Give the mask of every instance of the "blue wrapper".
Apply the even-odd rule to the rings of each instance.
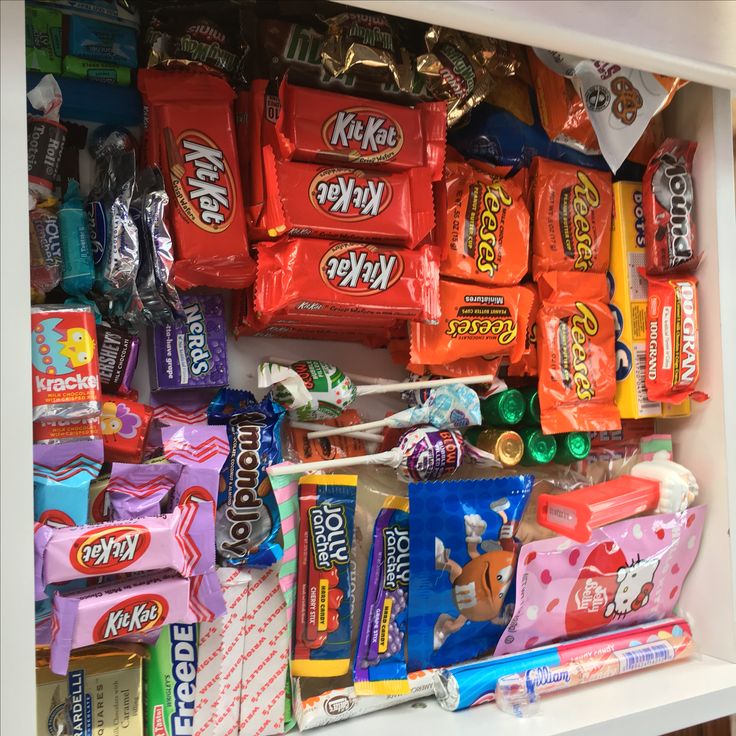
[[[586,155],[573,148],[550,140],[540,123],[538,114],[535,109],[535,124],[530,126],[522,122],[509,112],[486,103],[483,103],[473,110],[468,124],[448,131],[448,143],[466,157],[475,158],[516,169],[529,165],[535,156],[539,156],[584,167],[607,171],[611,170],[603,157]],[[643,167],[626,160],[617,173],[616,179],[642,180]]]
[[[279,509],[266,471],[269,466],[282,462],[280,424],[285,411],[267,397],[258,403],[250,392],[225,388],[219,391],[208,408],[208,420],[210,424],[226,424],[230,448],[228,457],[221,471],[221,490],[218,496],[218,508],[216,518],[216,541],[218,556],[221,564],[232,566],[268,567],[280,560],[283,554]]]
[[[408,636],[408,670],[446,666],[492,653],[511,616],[510,605],[504,605],[515,574],[518,548],[514,535],[533,485],[533,475],[481,480],[443,481],[410,484],[410,582]]]
[[[369,562],[361,626],[353,671],[355,692],[359,695],[396,695],[409,693],[404,642],[407,623],[407,609],[409,586],[409,532],[408,499],[390,495],[386,500],[376,519]]]
[[[135,31],[131,28],[103,22],[77,15],[69,15],[66,54],[79,57],[107,62],[131,68],[137,68],[137,43]]]

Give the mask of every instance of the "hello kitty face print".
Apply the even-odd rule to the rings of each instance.
[[[650,595],[654,588],[653,578],[660,561],[657,558],[632,561],[631,566],[619,568],[616,575],[618,584],[613,600],[605,607],[605,617],[622,617],[633,611],[637,611],[647,604]]]
[[[680,513],[667,513],[629,519],[594,530],[590,540],[582,545],[562,536],[529,543],[520,549],[516,583],[516,604],[513,616],[495,650],[495,655],[503,655],[621,625],[637,625],[672,615],[685,579],[697,555],[706,511],[705,507],[699,506]]]

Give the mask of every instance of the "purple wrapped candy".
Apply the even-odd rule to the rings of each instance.
[[[152,388],[156,390],[187,388],[219,387],[226,386],[228,382],[226,347],[226,324],[223,298],[218,295],[185,294],[180,298],[185,314],[184,320],[172,324],[156,325],[152,330],[153,360],[151,364]]]
[[[407,481],[418,482],[437,479],[445,475],[455,472],[461,465],[464,454],[464,446],[461,433],[451,430],[440,430],[430,425],[412,427],[401,436],[398,446],[403,452],[403,457],[398,469],[399,474]]]
[[[404,637],[406,629],[409,576],[409,535],[408,498],[388,496],[379,512],[374,528],[361,627],[353,671],[355,692],[359,695],[385,694],[395,695],[409,693],[406,662],[404,655]]]
[[[112,520],[118,521],[161,514],[173,488],[182,471],[182,465],[161,463],[145,464],[113,463],[106,492],[110,503]]]

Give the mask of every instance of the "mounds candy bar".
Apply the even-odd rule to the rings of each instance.
[[[267,397],[259,403],[249,392],[223,388],[214,399],[208,411],[208,421],[219,424],[226,423],[229,442],[229,455],[222,467],[216,526],[216,542],[219,559],[229,566],[269,567],[281,559],[284,551],[279,540],[280,522],[278,508],[266,470],[270,465],[282,462],[280,425],[284,410]]]
[[[404,640],[406,631],[409,581],[409,504],[407,498],[388,496],[379,512],[374,526],[360,633],[353,670],[355,692],[360,695],[375,694],[405,694],[410,692],[404,650]]]
[[[598,431],[620,428],[620,417],[615,402],[616,386],[615,363],[615,329],[613,317],[608,304],[608,286],[605,274],[552,273],[543,274],[538,284],[542,303],[537,316],[537,346],[541,424],[545,434],[578,431]]]
[[[688,397],[702,401],[708,396],[695,390],[699,375],[699,322],[697,296],[697,280],[692,276],[684,275],[666,277],[646,276],[648,287],[647,312],[647,355],[646,388],[648,400],[676,404]]]
[[[34,513],[35,520],[54,527],[86,524],[88,496],[90,484],[99,474],[103,459],[103,444],[101,440],[68,442],[59,444],[34,445],[33,451]]]
[[[545,271],[568,271],[606,273],[609,264],[612,208],[612,181],[611,174],[538,157],[532,161],[533,241],[533,269],[535,280]]]
[[[430,170],[425,167],[409,169],[403,172],[389,173],[341,167],[326,167],[322,165],[277,161],[270,146],[263,149],[265,173],[266,204],[257,227],[271,239],[285,234],[332,239],[341,239],[414,248],[429,234],[434,225],[434,205]]]
[[[98,325],[96,329],[97,339],[97,347],[100,379],[102,390],[108,394],[128,394],[132,387],[132,381],[138,359],[140,339],[136,336],[119,329],[102,325]]]
[[[44,538],[40,552],[43,559],[43,585],[84,578],[165,569],[175,570],[185,577],[203,574],[214,567],[214,529],[211,509],[208,503],[190,503],[175,508],[170,514],[138,518],[122,522],[114,521],[93,525],[57,528]]]
[[[173,624],[163,627],[156,644],[149,648],[149,657],[144,664],[144,674],[146,697],[145,714],[148,733],[160,736],[191,736],[195,702],[195,688],[198,660],[198,628],[196,624]]]
[[[224,288],[243,288],[253,281],[254,264],[248,253],[243,203],[235,136],[235,126],[232,106],[236,95],[225,80],[205,74],[177,71],[164,72],[149,69],[138,72],[138,85],[149,113],[149,135],[148,165],[158,164],[164,173],[167,191],[174,204],[170,212],[175,236],[176,256],[173,272],[174,283],[182,289],[215,283]]]
[[[328,316],[371,315],[395,319],[434,321],[439,317],[439,303],[437,295],[439,283],[438,249],[428,244],[413,251],[358,243],[304,239],[284,240],[277,244],[263,243],[256,245],[258,268],[255,290],[255,307],[260,314],[269,315],[288,309],[291,314],[306,314],[311,319],[316,314]]]
[[[46,651],[39,651],[36,662],[36,720],[39,734],[71,734],[105,736],[144,736],[142,674],[144,658],[138,648],[108,647],[99,646],[71,655],[68,674],[63,678],[56,676],[49,670]],[[65,730],[64,723],[71,726],[71,730]]]
[[[299,87],[283,82],[280,91],[281,112],[275,126],[276,154],[288,160],[383,169],[387,171],[400,171],[416,167],[429,167],[433,180],[441,179],[446,143],[446,127],[445,106],[444,102],[420,103],[413,108],[330,92]]]
[[[509,376],[536,376],[538,372],[537,343],[537,314],[540,306],[540,302],[538,290],[535,284],[526,284],[521,285],[532,293],[532,305],[525,335],[525,346],[524,351],[519,361],[509,364],[507,372]]]
[[[79,419],[100,415],[101,393],[95,337],[95,321],[90,307],[38,306],[31,309],[33,386],[33,421],[41,419]]]
[[[464,162],[452,162],[445,164],[446,209],[442,234],[443,256],[440,270],[442,275],[489,285],[506,285],[519,283],[527,273],[530,230],[530,217],[520,180],[515,177],[503,180],[492,176]]]
[[[90,645],[107,642],[124,636],[144,634],[169,623],[194,623],[198,621],[209,621],[225,612],[225,606],[216,574],[212,571],[199,576],[185,578],[173,573],[146,573],[123,581],[90,587],[82,591],[55,595],[52,614],[51,671],[59,675],[66,674],[71,650]]]
[[[182,465],[165,463],[145,464],[113,463],[106,490],[107,498],[105,502],[111,508],[111,519],[118,521],[156,515],[161,513],[182,471]]]
[[[102,412],[100,418],[106,462],[121,462],[140,463],[143,458],[147,437],[151,422],[153,411],[150,406],[118,396],[102,396]]]
[[[461,358],[484,356],[507,355],[512,362],[518,361],[524,350],[524,341],[532,300],[531,292],[520,287],[498,287],[492,288],[440,279],[440,301],[442,315],[437,325],[410,324],[411,354],[411,363],[430,365],[448,363]]]
[[[359,76],[365,76],[387,80],[391,79],[400,90],[407,91],[412,87],[412,64],[407,50],[402,47],[393,25],[386,15],[374,13],[359,13],[348,11],[326,19],[327,29],[324,43],[321,50],[321,59],[325,69],[335,77],[352,71]]]
[[[187,388],[208,388],[226,386],[228,381],[226,343],[226,329],[224,301],[221,295],[182,294],[181,301],[184,311],[184,319],[171,324],[154,325],[151,335],[153,360],[150,364],[152,388],[156,390]]]
[[[693,271],[701,258],[698,252],[694,214],[694,190],[692,174],[693,160],[697,146],[696,142],[668,138],[652,157],[645,172],[642,189],[646,239],[646,271],[651,274],[663,274],[675,271],[680,272]]]
[[[355,475],[305,475],[299,479],[299,506],[300,512],[296,611],[291,666],[293,676],[330,677],[347,673],[350,667],[352,584],[350,566],[357,479]]]
[[[286,428],[288,433],[290,448],[296,455],[299,462],[305,462],[357,456],[366,454],[365,446],[362,440],[346,436],[327,437],[319,439],[308,439],[309,430],[296,428],[287,422]],[[321,424],[328,426],[343,427],[361,423],[362,419],[355,409],[346,409],[337,418],[320,420]]]

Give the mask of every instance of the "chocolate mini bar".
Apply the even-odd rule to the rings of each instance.
[[[262,243],[257,245],[258,269],[255,290],[257,311],[268,318],[288,310],[289,315],[303,317],[330,316],[340,319],[356,316],[373,316],[391,319],[433,321],[439,318],[439,249],[428,245],[412,250],[338,241],[299,239],[286,239],[278,244]]]
[[[283,82],[280,91],[281,113],[275,125],[277,152],[280,157],[289,160],[320,163],[342,164],[392,171],[402,171],[413,167],[429,166],[433,180],[441,179],[446,143],[446,115],[444,102],[422,103],[413,108],[330,92],[299,87]]]
[[[287,235],[349,240],[414,248],[428,236],[434,225],[434,204],[430,169],[423,167],[392,174],[368,170],[281,161],[277,161],[271,148],[267,146],[263,149],[266,201],[256,232],[264,231],[269,239]]]
[[[117,574],[165,569],[175,570],[185,577],[203,574],[214,567],[214,522],[211,504],[192,502],[176,508],[170,514],[139,518],[123,522],[116,521],[83,526],[57,528],[43,538],[36,550],[43,560],[42,577],[44,585],[72,580]],[[37,537],[43,530],[36,530]]]
[[[175,284],[182,289],[216,283],[223,288],[243,288],[253,281],[255,266],[248,253],[233,112],[235,93],[223,78],[186,71],[162,71],[147,69],[138,72],[138,85],[148,111],[146,149],[148,165],[160,165],[172,204],[170,214],[176,242],[176,258],[173,271]]]
[[[53,603],[51,652],[50,663],[52,672],[61,675],[66,674],[71,650],[128,636],[145,634],[168,623],[193,623],[199,621],[210,621],[225,612],[225,606],[217,575],[213,571],[188,579],[173,573],[148,573],[120,582],[114,582],[63,594],[56,592]]]
[[[132,385],[132,380],[137,364],[140,342],[139,338],[120,329],[100,325],[96,327],[97,337],[97,348],[101,387],[104,392],[110,394],[125,394],[130,392]]]

